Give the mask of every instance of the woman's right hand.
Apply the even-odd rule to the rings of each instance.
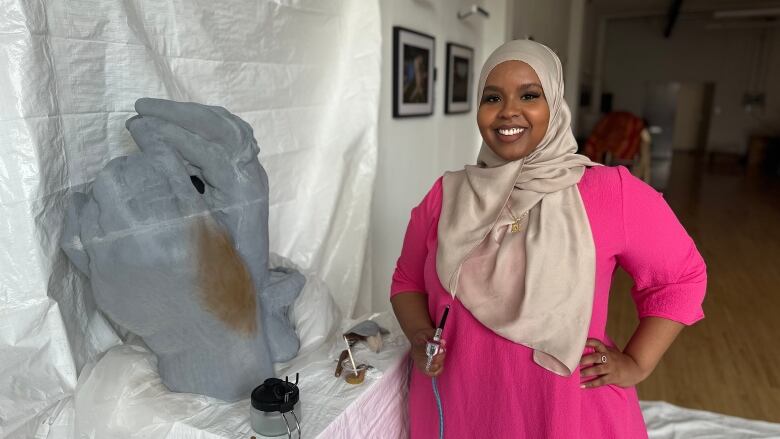
[[[435,328],[429,328],[415,332],[411,340],[411,357],[416,367],[424,374],[430,377],[435,377],[441,374],[443,370],[444,360],[446,356],[446,343],[444,339],[441,339],[439,353],[434,356],[431,364],[430,369],[426,370],[427,359],[426,350],[427,342],[433,339],[435,332]]]
[[[410,291],[395,294],[390,300],[396,317],[411,345],[411,356],[415,366],[424,374],[430,377],[435,377],[441,374],[445,357],[445,350],[446,344],[444,340],[440,340],[440,352],[433,359],[430,369],[426,371],[427,358],[426,353],[426,343],[434,338],[435,333],[428,306],[428,294],[418,291]]]

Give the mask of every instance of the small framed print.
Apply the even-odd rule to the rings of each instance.
[[[426,116],[433,114],[434,88],[434,80],[435,40],[432,36],[397,26],[393,30],[393,118],[405,117]]]
[[[473,70],[473,49],[468,47],[452,43],[447,43],[447,61],[445,92],[445,113],[449,114],[466,113],[470,111],[473,91],[472,92]]]

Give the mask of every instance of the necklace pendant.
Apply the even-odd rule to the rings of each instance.
[[[521,228],[520,221],[521,220],[516,220],[511,224],[510,233],[515,233],[519,232]]]

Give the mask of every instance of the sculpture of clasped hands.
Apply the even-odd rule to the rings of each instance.
[[[97,305],[114,322],[140,336],[156,355],[162,380],[171,390],[204,394],[230,401],[248,397],[253,387],[274,375],[273,362],[287,361],[297,354],[299,342],[286,314],[305,283],[304,275],[289,269],[269,269],[268,208],[268,178],[257,157],[259,150],[250,125],[221,107],[144,98],[135,103],[137,114],[125,123],[141,152],[111,160],[94,180],[88,193],[73,193],[61,243],[72,262],[89,278]]]

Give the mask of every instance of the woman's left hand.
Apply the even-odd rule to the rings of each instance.
[[[632,357],[614,348],[605,345],[598,339],[588,339],[586,345],[595,349],[594,353],[583,355],[580,364],[581,368],[580,375],[583,379],[591,377],[597,377],[581,383],[581,388],[594,388],[609,384],[625,387],[631,387],[645,379],[646,375]]]

